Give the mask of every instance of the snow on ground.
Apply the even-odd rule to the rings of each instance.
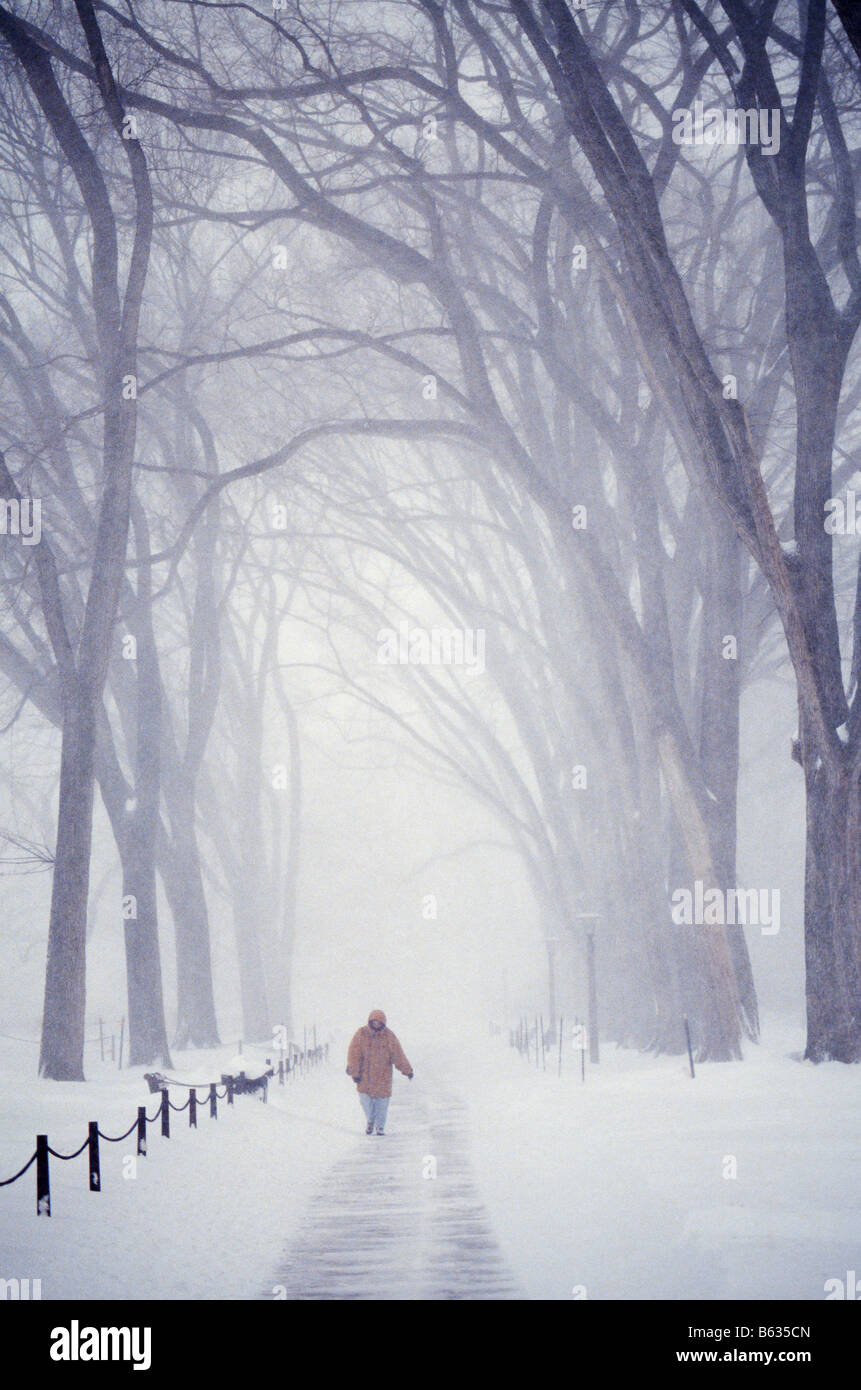
[[[823,1299],[825,1281],[861,1268],[861,1095],[858,1069],[833,1064],[816,1067],[792,1059],[799,1036],[773,1027],[742,1064],[702,1065],[693,1081],[682,1059],[643,1056],[607,1046],[581,1085],[577,1054],[566,1039],[562,1077],[552,1056],[541,1073],[496,1037],[412,1036],[408,1025],[400,1032],[439,1128],[464,1098],[475,1192],[512,1275],[527,1297],[549,1299]],[[314,1197],[317,1211],[334,1165],[362,1161],[363,1123],[353,1088],[344,1077],[343,1046],[334,1043],[330,1063],[271,1091],[269,1106],[242,1095],[231,1110],[221,1101],[216,1122],[201,1105],[197,1132],[189,1132],[186,1114],[172,1116],[173,1136],[168,1142],[151,1126],[149,1155],[124,1179],[123,1159],[134,1154],[134,1141],[101,1146],[103,1191],[88,1193],[86,1155],[66,1164],[52,1159],[53,1218],[35,1217],[35,1170],[0,1194],[0,1278],[42,1279],[42,1298],[229,1299],[271,1297],[286,1248],[301,1246]],[[36,1131],[47,1132],[53,1147],[67,1152],[81,1144],[91,1117],[111,1134],[127,1128],[144,1100],[151,1115],[156,1107],[137,1070],[118,1073],[108,1064],[88,1068],[95,1079],[77,1086],[35,1080],[32,1048],[3,1041],[0,1056],[0,1177],[10,1176],[31,1154]],[[173,1075],[194,1083],[216,1079],[236,1045],[218,1051],[177,1056]],[[407,1139],[409,1108],[397,1075],[388,1126],[396,1142]]]
[[[555,1054],[542,1073],[497,1039],[494,1048],[471,1048],[460,1065],[472,1111],[474,1173],[502,1249],[531,1298],[646,1299],[824,1299],[826,1279],[846,1280],[847,1271],[861,1271],[861,1081],[858,1068],[835,1063],[818,1066],[793,1060],[790,1053],[804,1047],[798,1034],[780,1025],[766,1029],[764,1043],[748,1047],[745,1062],[702,1065],[691,1080],[686,1061],[640,1055],[606,1046],[582,1085],[570,1038],[564,1042],[563,1076],[557,1077]]]
[[[355,1139],[362,1119],[352,1088],[346,1084],[339,1050],[335,1059],[290,1080],[284,1087],[270,1084],[268,1105],[251,1096],[237,1096],[232,1109],[219,1099],[217,1120],[210,1119],[207,1105],[199,1105],[197,1131],[189,1130],[187,1113],[171,1114],[171,1139],[162,1139],[158,1122],[148,1127],[149,1156],[131,1164],[137,1175],[123,1178],[124,1161],[135,1155],[135,1134],[120,1144],[100,1143],[102,1192],[89,1193],[86,1151],[70,1163],[51,1159],[52,1217],[35,1216],[35,1166],[10,1188],[0,1189],[0,1278],[40,1279],[42,1299],[233,1299],[271,1296],[272,1273],[309,1197],[328,1168]],[[0,1179],[13,1175],[33,1151],[36,1132],[47,1132],[52,1147],[68,1154],[87,1136],[87,1120],[96,1119],[104,1132],[118,1135],[128,1128],[142,1103],[153,1116],[160,1098],[148,1094],[142,1068],[118,1072],[108,1064],[87,1066],[96,1079],[85,1083],[54,1083],[32,1078],[33,1047],[3,1042],[0,1063]],[[193,1083],[216,1080],[237,1049],[235,1043],[218,1051],[174,1054],[172,1076]],[[172,1087],[172,1099],[181,1105],[187,1093]]]

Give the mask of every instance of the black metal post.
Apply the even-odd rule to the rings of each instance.
[[[49,1167],[48,1139],[46,1135],[36,1135],[36,1146],[37,1215],[51,1216],[50,1180]]]
[[[216,1084],[211,1082],[209,1090],[210,1118],[217,1118],[217,1103]]]
[[[230,1107],[234,1104],[234,1092],[233,1077],[229,1075],[226,1080],[227,1098],[227,1102]]]
[[[549,1011],[549,1029],[548,1043],[551,1047],[555,1041],[554,1030],[556,1022],[556,988],[555,965],[555,939],[545,939],[548,959],[548,989]]]
[[[145,1106],[139,1106],[137,1113],[137,1152],[138,1156],[146,1156],[147,1149],[146,1138],[146,1127],[147,1119]]]
[[[598,1063],[600,1059],[598,1028],[598,1014],[594,932],[586,930],[589,1021],[588,1019],[590,1063]]]
[[[170,1138],[170,1112],[169,1093],[166,1087],[161,1093],[161,1131],[162,1137]]]
[[[693,1057],[691,1036],[688,1018],[684,1015],[684,1024],[690,1068],[691,1077],[695,1078],[694,1058]]]
[[[189,1097],[189,1127],[197,1127],[197,1101],[195,1089],[191,1087]]]
[[[88,1148],[89,1170],[89,1191],[100,1192],[100,1160],[98,1126],[98,1122],[90,1121],[88,1125]]]

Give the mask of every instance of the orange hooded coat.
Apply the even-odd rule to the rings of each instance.
[[[395,1034],[387,1027],[377,1032],[369,1026],[372,1019],[386,1022],[385,1014],[379,1010],[373,1010],[369,1016],[368,1024],[357,1031],[350,1042],[347,1057],[347,1074],[358,1081],[358,1092],[377,1098],[392,1096],[392,1069],[394,1065],[404,1076],[410,1076],[413,1070]]]

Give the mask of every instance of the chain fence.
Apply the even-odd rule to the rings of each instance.
[[[155,1072],[144,1074],[152,1094],[159,1094],[159,1101],[153,1113],[148,1115],[145,1105],[138,1107],[136,1116],[127,1130],[115,1137],[105,1133],[96,1121],[89,1121],[87,1138],[72,1153],[62,1153],[52,1147],[46,1134],[37,1134],[34,1151],[24,1165],[12,1176],[0,1181],[0,1188],[11,1187],[36,1164],[36,1214],[42,1216],[51,1216],[51,1185],[50,1158],[67,1163],[88,1152],[89,1191],[101,1192],[100,1141],[113,1144],[122,1142],[136,1132],[136,1156],[147,1156],[147,1126],[160,1121],[161,1137],[171,1138],[170,1114],[188,1112],[188,1127],[196,1129],[198,1105],[208,1103],[210,1119],[218,1119],[218,1100],[224,1100],[232,1107],[236,1094],[258,1094],[261,1101],[266,1103],[270,1078],[283,1086],[293,1074],[304,1073],[328,1059],[329,1048],[328,1044],[280,1057],[277,1068],[270,1063],[263,1075],[251,1076],[241,1070],[237,1074],[221,1073],[221,1083],[186,1083]],[[189,1090],[185,1104],[177,1104],[170,1097],[170,1086]]]

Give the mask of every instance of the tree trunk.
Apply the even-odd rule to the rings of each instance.
[[[861,787],[846,765],[837,777],[828,774],[825,764],[813,757],[805,768],[807,795],[807,827],[805,881],[807,1036],[806,1058],[815,1062],[834,1060],[848,1063],[861,1060],[861,855]]]
[[[694,966],[687,979],[689,1014],[694,1010],[699,1023],[696,1041],[699,1058],[705,1060],[733,1060],[741,1057],[740,1017],[742,1008],[726,930],[723,925],[698,924],[676,928]],[[671,803],[679,825],[692,886],[699,879],[707,891],[720,886],[705,816],[689,786],[683,770],[681,753],[672,737],[666,730],[658,734],[658,749]]]
[[[156,1064],[172,1067],[165,1022],[158,931],[156,876],[151,839],[135,817],[127,835],[123,860],[123,891],[124,905],[133,899],[135,916],[124,913],[124,932],[128,989],[129,1062],[131,1066]]]
[[[148,773],[155,789],[141,787],[140,768],[137,785],[138,803],[130,814],[125,803],[133,792],[125,780],[110,739],[106,715],[102,720],[96,756],[97,773],[103,801],[111,823],[123,870],[123,900],[134,899],[136,918],[123,914],[127,975],[130,1064],[135,1065],[159,1062],[171,1066],[166,1035],[155,889],[154,834],[141,810],[155,795],[157,812],[158,782],[157,766]]]
[[[708,516],[710,539],[709,563],[704,569],[703,614],[701,653],[700,757],[705,781],[714,797],[709,819],[716,873],[724,890],[736,887],[736,861],[742,643],[741,545],[727,518],[716,513]],[[759,1034],[758,1004],[748,950],[743,931],[740,925],[727,924],[726,933],[741,1005],[744,1028],[748,1037],[755,1040]],[[739,649],[736,656],[726,660],[722,645],[726,637],[735,637]]]
[[[213,990],[209,922],[196,833],[193,820],[193,805],[189,806],[186,799],[172,797],[169,804],[172,839],[163,838],[160,845],[160,865],[174,920],[177,981],[177,1017],[174,1044],[177,1048],[218,1046],[219,1040]]]
[[[233,885],[234,911],[244,1032],[251,1040],[272,1039],[262,952],[263,924],[276,907],[277,898],[265,890],[267,868],[263,829],[262,766],[262,692],[243,688],[239,691],[248,695],[246,706],[238,705],[244,738],[237,742],[236,780],[238,848],[234,861],[236,868]]]
[[[261,949],[261,936],[260,929],[261,911],[260,894],[254,891],[255,866],[245,861],[243,868],[250,871],[249,878],[244,875],[234,887],[234,921],[236,938],[243,1026],[243,1036],[250,1041],[271,1042],[272,1036],[267,999],[266,982]]]
[[[50,914],[39,1074],[52,1080],[84,1080],[83,1059],[86,987],[86,923],[89,882],[94,784],[95,718],[90,684],[75,673],[63,681],[63,721],[58,823]]]
[[[128,986],[129,1054],[130,1065],[160,1064],[171,1066],[165,1023],[158,927],[156,866],[156,849],[160,804],[160,762],[162,703],[161,681],[152,623],[149,569],[144,566],[139,572],[136,608],[137,651],[136,672],[135,788],[136,800],[124,842],[123,865],[124,930]],[[134,515],[138,554],[146,553],[150,542],[144,516],[139,507]]]

